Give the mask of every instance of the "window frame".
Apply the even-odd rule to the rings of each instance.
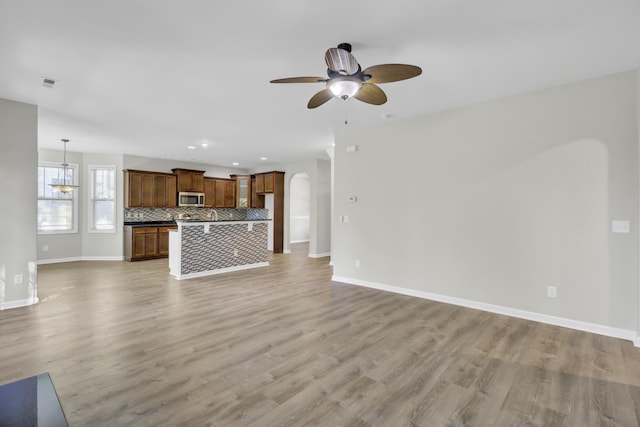
[[[78,234],[79,200],[78,188],[72,190],[72,221],[70,229],[60,230],[44,230],[40,228],[38,224],[36,224],[37,232],[38,235],[50,235],[73,234]],[[68,164],[67,169],[72,170],[73,180],[72,185],[78,185],[79,175],[79,164]],[[38,161],[38,169],[41,167],[63,169],[63,165],[60,163],[44,161]],[[45,197],[39,197],[39,187],[38,190],[37,203],[41,200],[69,200],[67,199],[56,199]],[[39,217],[39,211],[37,206],[37,217]],[[49,185],[49,183],[45,182],[45,186]]]
[[[87,223],[88,233],[105,234],[115,234],[117,231],[117,211],[118,207],[117,198],[117,177],[116,175],[117,169],[116,165],[112,164],[104,165],[92,164],[87,166],[88,184],[89,182],[87,196],[88,201],[87,214]],[[94,170],[104,170],[109,169],[113,171],[113,198],[109,199],[100,198],[95,200],[94,196],[94,177]],[[96,228],[94,222],[94,210],[96,201],[113,201],[113,229],[101,230]]]

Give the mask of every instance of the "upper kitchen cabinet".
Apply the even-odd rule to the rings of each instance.
[[[215,199],[214,204],[209,207],[222,208],[235,208],[236,206],[235,196],[236,190],[236,184],[235,180],[216,178],[206,178],[213,182],[214,189],[213,190]],[[205,191],[205,203],[207,203],[207,195]]]
[[[171,170],[177,177],[177,182],[178,192],[195,192],[204,193],[204,175],[205,171],[193,170],[187,169],[175,168]]]
[[[265,195],[263,194],[257,194],[256,180],[256,176],[254,174],[252,177],[251,193],[252,195],[251,207],[253,208],[264,209],[265,207]]]
[[[147,208],[164,207],[177,207],[176,190],[176,177],[171,174],[133,170],[124,170],[124,186],[125,208],[143,207]]]
[[[224,207],[228,208],[232,208],[236,207],[236,202],[235,198],[236,192],[236,183],[233,179],[229,181],[225,181]]]
[[[147,172],[141,171],[125,170],[124,183],[125,207],[156,207],[156,193],[155,174]]]
[[[215,195],[216,195],[215,189],[216,185],[216,179],[214,178],[204,177],[204,192],[205,196],[204,207],[211,208],[216,208],[216,199]]]
[[[268,172],[268,173],[255,174],[255,180],[256,192],[257,194],[274,193],[276,186],[276,182],[281,173],[283,177],[284,172]]]
[[[231,178],[236,180],[235,189],[236,194],[235,197],[235,208],[248,208],[253,207],[251,203],[252,199],[252,193],[251,188],[252,180],[250,175],[231,175]]]
[[[156,192],[156,207],[164,207],[173,208],[177,206],[177,178],[175,175],[167,174],[156,174],[155,178]]]

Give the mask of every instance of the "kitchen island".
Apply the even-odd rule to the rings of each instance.
[[[238,221],[177,221],[178,228],[169,232],[169,262],[170,274],[174,276],[179,280],[259,267],[269,266],[267,254],[268,224],[269,220],[240,220]]]

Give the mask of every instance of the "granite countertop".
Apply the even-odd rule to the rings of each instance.
[[[126,226],[138,227],[149,226],[175,226],[177,222],[173,221],[137,221],[135,222],[124,222],[125,227]]]
[[[273,221],[270,219],[237,219],[221,220],[215,221],[202,219],[196,220],[191,219],[191,220],[160,221],[146,221],[124,222],[125,226],[137,227],[154,226],[174,226],[178,223],[188,224],[195,223],[235,222],[263,221]]]
[[[200,219],[198,220],[176,220],[177,223],[187,224],[208,223],[220,223],[239,222],[243,222],[266,221],[272,221],[272,219],[232,219],[214,220]]]

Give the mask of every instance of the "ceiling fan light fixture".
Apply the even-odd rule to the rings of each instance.
[[[345,100],[350,98],[356,94],[362,85],[362,81],[358,78],[349,76],[335,78],[329,81],[327,85],[335,97]]]

